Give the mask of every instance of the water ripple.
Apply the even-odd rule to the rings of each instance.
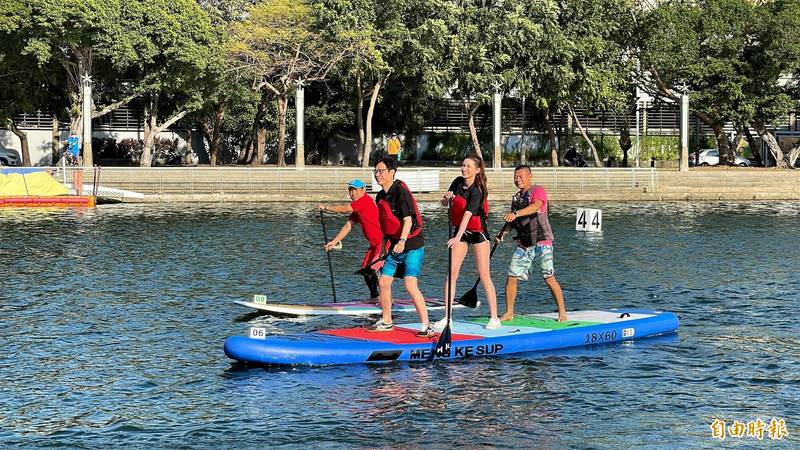
[[[796,398],[800,398],[800,343],[795,309],[800,293],[797,277],[798,257],[792,251],[800,203],[751,203],[581,204],[604,209],[603,234],[573,232],[576,204],[554,204],[552,221],[556,234],[556,268],[570,309],[655,308],[677,312],[682,324],[679,334],[622,344],[467,361],[344,367],[246,368],[227,361],[221,350],[223,339],[257,325],[272,333],[303,332],[323,327],[363,325],[365,318],[284,319],[257,314],[231,303],[261,293],[292,303],[317,303],[331,297],[318,213],[309,205],[116,205],[87,210],[0,210],[0,337],[6,348],[0,356],[0,443],[3,447],[58,446],[73,448],[121,447],[352,447],[385,448],[390,446],[572,448],[709,448],[715,446],[707,426],[716,418],[732,421],[784,418],[790,431],[789,444],[798,445]],[[427,247],[421,289],[428,296],[442,295],[446,221],[441,207],[424,205]],[[362,298],[366,292],[361,280],[349,274],[359,263],[364,244],[358,236],[346,239],[344,251],[333,254],[339,298]],[[539,312],[553,307],[543,282],[520,283],[520,311]],[[501,299],[503,273],[512,249],[504,244],[491,266]],[[494,204],[489,227],[495,231],[504,205]],[[468,258],[462,280],[475,277],[474,265]],[[345,217],[327,216],[329,231],[338,227]],[[483,310],[458,315],[486,314]],[[742,438],[740,445],[756,445]]]

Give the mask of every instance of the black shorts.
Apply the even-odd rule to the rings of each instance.
[[[465,231],[460,241],[469,244],[478,244],[490,240],[486,232],[480,231]]]

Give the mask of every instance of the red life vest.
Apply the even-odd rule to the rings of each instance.
[[[484,199],[483,204],[477,214],[473,214],[468,223],[466,230],[478,232],[485,231],[483,225],[483,220],[488,219],[489,209],[488,199]],[[463,218],[467,206],[466,199],[460,196],[456,195],[452,197],[452,206],[450,210],[451,214],[451,222],[455,227],[459,227]]]
[[[400,239],[403,225],[402,221],[393,213],[390,205],[383,197],[377,202],[379,217],[379,221],[383,234],[391,239],[396,240]],[[412,195],[413,208],[416,219],[412,221],[412,228],[407,238],[411,238],[420,234],[422,230],[422,220],[416,200]],[[401,188],[409,190],[406,184],[402,180],[397,180]]]

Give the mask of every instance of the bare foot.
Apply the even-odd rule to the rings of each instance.
[[[501,316],[499,320],[502,322],[503,321],[508,321],[513,319],[514,317],[514,316],[513,312],[507,312],[502,316]]]
[[[556,320],[559,322],[564,322],[568,320],[566,314],[566,313],[562,314],[559,314],[559,318]]]

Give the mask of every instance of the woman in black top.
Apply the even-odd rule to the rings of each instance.
[[[462,176],[455,179],[442,199],[442,205],[452,202],[450,210],[451,221],[457,228],[456,235],[447,241],[448,248],[452,248],[452,264],[450,274],[450,303],[454,300],[456,284],[462,263],[471,244],[474,250],[476,265],[489,304],[490,320],[486,327],[490,329],[500,328],[501,324],[497,316],[497,306],[496,293],[490,274],[490,241],[487,227],[488,209],[488,194],[484,163],[482,158],[473,155],[464,159],[461,166]],[[445,318],[435,324],[435,328],[443,328],[447,322]]]

